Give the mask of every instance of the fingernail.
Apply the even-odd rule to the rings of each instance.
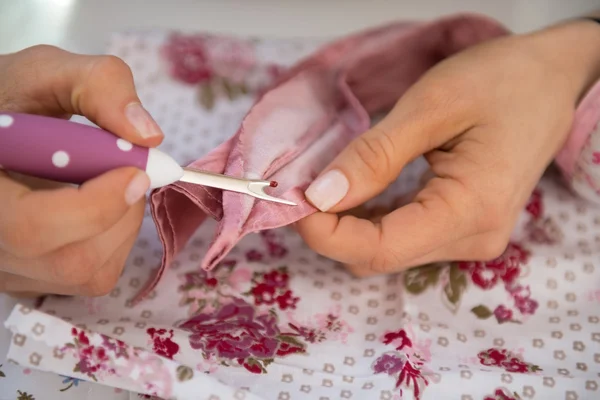
[[[133,178],[130,182],[125,192],[125,200],[128,205],[132,205],[136,203],[143,197],[144,197],[150,186],[150,179],[145,173],[140,171]]]
[[[159,126],[141,104],[137,103],[131,103],[125,107],[125,116],[137,131],[142,138],[147,138],[160,137],[164,136]]]
[[[311,203],[323,212],[328,210],[342,200],[346,195],[349,189],[349,182],[345,175],[340,170],[330,170],[315,180],[308,188],[305,193],[306,196]]]

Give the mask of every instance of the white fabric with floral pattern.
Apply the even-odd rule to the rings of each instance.
[[[36,310],[19,304],[5,323],[13,335],[8,357],[14,364],[0,365],[0,386],[12,387],[8,397],[22,400],[151,398],[202,399],[460,399],[464,400],[553,399],[591,399],[600,397],[600,267],[600,211],[572,196],[553,173],[546,175],[532,197],[504,255],[492,262],[431,265],[394,275],[360,280],[309,250],[291,229],[280,229],[246,237],[211,276],[200,270],[198,265],[216,224],[205,223],[167,272],[148,299],[134,306],[130,301],[160,261],[161,249],[149,214],[118,286],[107,296],[97,299],[48,297]],[[316,48],[320,41],[252,40],[200,36],[188,37],[183,48],[163,47],[170,41],[167,32],[115,34],[109,50],[132,66],[140,97],[168,136],[162,148],[183,164],[198,158],[232,135],[254,99],[277,70],[287,67]],[[408,168],[396,185],[379,200],[386,204],[416,186],[424,166],[421,159]],[[31,370],[40,370],[62,375],[54,376]]]

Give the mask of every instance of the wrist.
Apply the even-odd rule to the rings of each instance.
[[[564,22],[527,35],[533,45],[531,50],[541,56],[549,68],[554,68],[565,78],[569,89],[575,101],[579,100],[600,77],[600,24],[590,19],[581,18],[581,19]]]

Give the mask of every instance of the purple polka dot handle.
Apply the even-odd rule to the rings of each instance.
[[[135,145],[101,129],[61,119],[35,115],[0,112],[0,166],[4,169],[36,177],[67,183],[80,184],[116,168],[130,166],[146,171],[149,149]]]

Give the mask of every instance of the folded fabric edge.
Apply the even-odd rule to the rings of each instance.
[[[568,138],[556,157],[556,163],[561,170],[567,180],[571,179],[575,171],[577,161],[587,140],[600,122],[600,80],[598,80],[586,94],[577,107],[571,129]]]
[[[117,342],[119,351],[111,361],[111,372],[104,381],[100,382],[82,372],[75,372],[70,363],[68,368],[61,365],[65,354],[63,349],[70,349],[69,342],[59,343],[60,338],[67,336],[67,332],[84,332],[84,330],[62,319],[31,308],[19,303],[14,306],[4,325],[13,335],[6,358],[11,362],[34,369],[72,377],[93,383],[102,384],[128,391],[167,398],[196,400],[199,393],[207,393],[211,391],[234,396],[239,391],[206,374],[196,373],[193,368],[141,348],[132,346],[117,339],[93,331],[85,330],[88,343],[98,342],[101,337]],[[254,394],[244,391],[245,399],[254,400],[263,400]],[[102,350],[105,357],[109,357],[110,350],[97,346],[92,351]],[[54,354],[53,358],[45,357],[41,354],[45,351]],[[24,352],[25,348],[32,348],[33,353]],[[157,384],[161,385],[157,391]]]
[[[404,26],[416,25],[415,30],[419,27],[422,29],[432,26],[445,24],[463,20],[469,22],[470,18],[478,23],[486,23],[494,28],[497,32],[493,33],[497,35],[507,33],[506,29],[493,19],[488,17],[473,13],[460,13],[417,24],[412,21],[393,22],[374,28],[361,30],[352,34],[348,35],[345,39],[353,37],[359,37],[366,34],[375,34],[394,26]],[[271,87],[277,87],[281,85],[311,64],[315,62],[315,57],[323,56],[323,51],[335,41],[332,41],[322,46],[313,53],[300,60],[277,81]],[[141,295],[136,297],[136,301],[139,301],[143,295],[154,287],[158,282],[163,272],[171,261],[170,257],[179,251],[170,247],[172,255],[167,254],[167,246],[173,244],[175,248],[178,244],[163,241],[163,252],[164,250],[163,262],[158,272],[145,287]],[[203,263],[203,267],[207,267],[208,264],[213,265],[213,260],[218,259],[223,252],[221,251],[213,255],[215,257],[208,257],[208,261]],[[156,220],[159,230],[164,229],[169,229],[173,230],[175,226],[172,221],[167,221],[168,227],[164,227],[159,220]],[[194,232],[188,232],[180,236],[180,229],[177,229],[177,238],[184,237],[186,242]],[[460,42],[469,42],[473,41],[472,35],[466,35],[469,36],[458,41]],[[229,141],[229,145],[232,146],[238,135],[239,131]],[[227,240],[224,247],[229,248],[236,243],[228,243],[232,240]],[[229,158],[229,151],[224,148],[223,149],[228,155],[222,159],[226,162]],[[223,172],[220,165],[215,172]],[[259,96],[255,105],[261,101],[262,96]],[[152,214],[156,218],[160,214]],[[169,235],[167,232],[161,239]],[[480,40],[476,34],[476,41]],[[195,194],[191,197],[198,197]],[[195,228],[199,227],[199,223]]]

